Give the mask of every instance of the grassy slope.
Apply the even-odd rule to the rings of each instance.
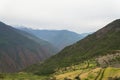
[[[108,55],[100,56],[95,59],[89,60],[84,62],[77,65],[73,65],[71,66],[58,69],[56,71],[53,75],[56,77],[56,80],[64,80],[65,78],[75,80],[76,77],[78,77],[82,80],[108,80],[108,78],[114,79],[116,78],[120,78],[120,67],[115,65],[118,64],[116,65],[120,64],[120,52],[116,52]],[[107,60],[104,62],[107,62],[107,67],[106,65],[106,67],[102,67],[100,66],[104,64],[105,66],[106,64],[103,63],[103,64],[98,65],[99,63],[97,59],[99,58],[99,59],[103,58],[104,56],[104,60]],[[110,58],[108,57],[109,55],[110,57]]]
[[[120,44],[119,46],[120,40],[120,36],[119,38],[120,32],[120,20],[117,20],[109,24],[103,28],[91,35],[90,35],[84,39],[78,42],[77,43],[67,47],[64,49],[58,54],[45,61],[43,64],[37,64],[30,67],[26,69],[27,72],[31,72],[37,74],[46,74],[44,75],[54,73],[56,68],[59,68],[69,66],[74,64],[78,64],[84,61],[100,55],[104,55],[114,50],[120,50]]]
[[[94,64],[94,62],[90,62],[90,65],[94,65],[94,66],[92,66],[86,67],[86,62],[78,65],[75,65],[75,68],[77,69],[73,69],[69,70],[71,69],[66,70],[62,68],[57,71],[49,77],[50,76],[42,76],[42,75],[40,76],[29,73],[19,72],[20,73],[8,74],[0,74],[0,79],[5,80],[68,80],[66,79],[77,80],[74,78],[78,77],[82,80],[108,80],[108,78],[113,78],[120,77],[120,68],[108,67],[107,68],[95,67],[95,62]],[[70,66],[69,66],[70,68],[72,67]],[[79,65],[79,70],[78,68]]]
[[[19,73],[15,73],[9,74],[10,73],[4,74],[0,74],[0,80],[46,80],[46,76],[39,76],[28,73],[24,73],[23,72]]]
[[[18,80],[68,80],[66,79],[77,80],[74,78],[78,78],[78,77],[82,80],[108,80],[108,78],[113,78],[120,77],[120,68],[109,67],[103,68],[99,66],[97,66],[97,62],[94,60],[88,60],[90,61],[86,61],[82,63],[75,65],[74,65],[67,67],[56,69],[55,73],[50,75],[51,76],[46,76],[40,75],[40,76],[30,73],[26,73],[22,72],[11,74],[0,74],[0,79],[5,80],[15,80],[13,79]]]

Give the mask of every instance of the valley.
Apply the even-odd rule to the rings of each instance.
[[[62,50],[56,54],[57,50],[52,44],[39,38],[38,37],[26,32],[12,28],[12,27],[7,25],[3,23],[1,23],[1,32],[0,47],[1,51],[0,55],[2,55],[0,64],[0,68],[1,72],[0,75],[0,79],[5,80],[119,80],[120,78],[120,44],[119,46],[120,40],[120,36],[119,38],[120,32],[120,19],[118,19],[114,21],[106,25],[106,26],[92,34],[89,35],[73,44],[66,47]],[[8,35],[12,36],[13,37],[9,37]],[[14,51],[18,50],[16,53]],[[9,35],[8,33],[4,32],[9,32]],[[39,54],[39,57],[38,55],[34,54]],[[7,38],[8,40],[5,39]],[[6,51],[8,50],[9,52]],[[15,61],[17,60],[18,62]]]
[[[40,39],[47,41],[52,44],[52,45],[58,49],[58,52],[65,48],[67,46],[71,45],[84,38],[90,34],[92,33],[83,33],[79,34],[68,30],[38,30],[40,29],[36,30],[27,28],[16,26],[17,29],[27,32],[35,36]]]
[[[0,0],[0,80],[120,80],[120,0]]]

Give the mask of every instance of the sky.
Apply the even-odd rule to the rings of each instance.
[[[0,0],[0,21],[1,21],[7,24],[11,25],[24,26],[29,28],[38,29],[51,29],[60,30],[65,29],[79,33],[82,33],[93,32],[103,27],[107,24],[116,19],[119,19],[120,17],[120,0]]]

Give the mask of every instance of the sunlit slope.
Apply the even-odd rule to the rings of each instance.
[[[37,74],[41,74],[43,75],[55,73],[55,70],[58,68],[60,68],[73,65],[74,64],[78,64],[86,60],[88,60],[92,58],[97,58],[95,57],[101,56],[112,53],[112,51],[116,50],[120,50],[120,19],[119,19],[117,20],[116,20],[112,22],[96,32],[92,34],[81,40],[75,44],[74,44],[63,49],[61,52],[47,60],[43,63],[41,64],[37,64],[27,68],[26,70],[27,72],[31,72]]]

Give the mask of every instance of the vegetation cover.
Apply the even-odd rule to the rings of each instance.
[[[59,53],[57,55],[53,56],[44,62],[45,63],[40,64],[36,64],[31,66],[24,70],[27,72],[31,72],[38,75],[46,75],[55,73],[55,71],[57,68],[61,68],[69,66],[78,64],[83,62],[87,60],[90,60],[92,58],[94,59],[99,56],[102,56],[113,53],[115,52],[113,51],[120,50],[120,20],[119,19],[112,22],[96,32],[90,35],[74,44],[65,48]]]

